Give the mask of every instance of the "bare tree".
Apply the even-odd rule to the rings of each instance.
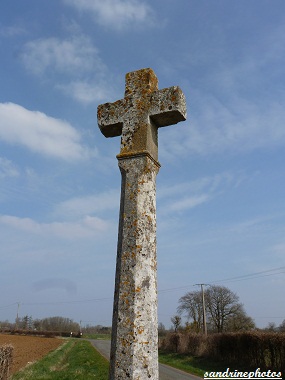
[[[245,313],[243,306],[239,301],[239,297],[229,289],[223,286],[219,286],[211,285],[205,292],[205,298],[207,318],[208,323],[207,324],[210,330],[218,332],[229,331],[235,331],[248,330],[255,327],[253,320]],[[193,321],[192,326],[197,327],[197,331],[202,331],[203,323],[203,312],[202,291],[195,291],[193,292],[189,292],[179,299],[179,305],[177,309],[178,313],[186,315],[187,319]]]
[[[50,317],[35,321],[34,322],[34,326],[39,328],[42,330],[49,331],[70,332],[76,332],[80,331],[80,327],[78,323],[68,318],[57,316],[53,317]]]
[[[172,322],[174,327],[174,331],[177,332],[179,327],[180,327],[181,321],[181,317],[177,315],[176,315],[171,318],[171,322]]]
[[[189,292],[179,299],[179,305],[177,309],[177,310],[180,315],[182,314],[186,315],[187,319],[193,321],[193,325],[199,332],[202,328],[203,324],[203,311],[202,292],[200,291],[192,291],[194,292]]]
[[[285,332],[285,318],[279,326],[278,329],[280,332]]]
[[[205,293],[205,299],[208,311],[211,317],[211,321],[218,333],[219,332],[223,332],[225,329],[227,321],[233,316],[240,312],[243,305],[239,303],[239,297],[229,289],[223,286],[217,286],[213,285],[208,288]]]
[[[266,331],[275,332],[278,330],[278,329],[275,322],[269,322],[267,326],[266,326],[264,330]]]
[[[158,325],[158,333],[159,337],[165,336],[166,334],[166,330],[165,326],[161,321]]]

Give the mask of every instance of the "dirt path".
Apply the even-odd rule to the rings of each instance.
[[[38,360],[49,353],[49,352],[54,350],[64,343],[63,339],[57,338],[47,338],[31,336],[20,336],[16,335],[0,334],[0,346],[7,344],[12,344],[14,348],[13,357],[13,362],[10,374],[17,372],[21,369],[25,367],[28,363],[33,362]]]

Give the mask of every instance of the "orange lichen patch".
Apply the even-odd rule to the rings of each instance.
[[[149,223],[150,221],[150,224],[153,220],[153,218],[149,215],[145,216],[147,217]]]

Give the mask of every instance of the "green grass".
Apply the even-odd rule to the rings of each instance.
[[[198,358],[185,354],[159,352],[159,362],[198,376],[203,378],[206,371],[225,371],[225,367],[221,365],[204,358]]]
[[[107,360],[100,355],[88,341],[82,340],[69,340],[56,350],[52,352],[39,361],[27,367],[23,370],[13,375],[12,380],[92,380],[90,379],[104,380],[108,380],[108,372],[109,364]]]

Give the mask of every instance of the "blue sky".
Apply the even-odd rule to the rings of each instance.
[[[157,191],[159,320],[169,327],[171,316],[175,315],[178,299],[198,283],[225,285],[238,294],[247,312],[260,328],[272,321],[279,325],[285,318],[284,286],[285,282],[285,208],[284,204],[285,88],[285,2],[281,0],[175,0],[97,0],[69,0],[29,1],[12,0],[2,3],[0,19],[1,78],[0,97],[0,246],[0,320],[14,320],[20,302],[20,316],[31,315],[36,318],[58,315],[86,323],[111,325],[120,189],[120,175],[116,158],[120,148],[120,138],[105,139],[97,127],[96,111],[98,104],[123,98],[125,73],[150,66],[158,76],[160,88],[179,85],[187,96],[188,121],[159,130],[159,159],[161,166],[157,179]]]

